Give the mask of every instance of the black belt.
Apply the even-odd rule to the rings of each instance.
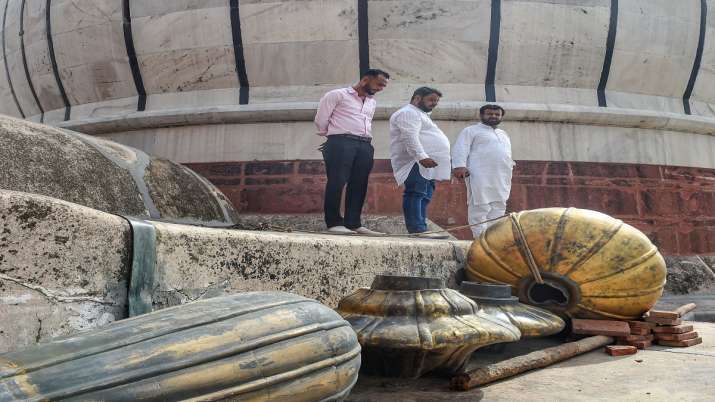
[[[337,137],[350,139],[364,142],[371,143],[372,139],[371,137],[362,136],[358,135],[350,134],[333,134],[328,136],[328,140],[332,137]]]

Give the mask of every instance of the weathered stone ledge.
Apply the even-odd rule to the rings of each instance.
[[[314,298],[332,307],[344,296],[358,287],[369,286],[375,274],[384,272],[439,276],[454,284],[457,271],[462,268],[469,242],[299,233],[286,233],[220,229],[154,222],[156,263],[150,288],[155,309],[216,295],[259,290],[283,290]],[[0,191],[0,318],[0,352],[18,348],[46,339],[100,326],[126,317],[132,264],[130,225],[122,217],[53,198],[20,192]]]
[[[157,281],[155,285],[155,306],[162,307],[182,303],[204,296],[253,290],[283,290],[314,298],[334,308],[341,298],[359,287],[369,286],[375,274],[387,272],[414,275],[439,276],[454,285],[456,272],[464,266],[464,259],[471,241],[421,240],[410,238],[397,238],[330,235],[326,234],[266,232],[214,229],[159,223],[155,223],[157,234]]]

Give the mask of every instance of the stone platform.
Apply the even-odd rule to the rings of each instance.
[[[456,285],[456,273],[464,264],[470,241],[425,240],[408,237],[374,237],[351,235],[335,235],[297,232],[293,233],[215,229],[153,222],[157,233],[156,251],[157,255],[154,300],[155,308],[161,308],[209,296],[253,290],[282,290],[313,298],[334,308],[340,299],[359,287],[369,287],[375,275],[384,272],[405,275],[434,276],[444,278],[452,288]]]
[[[155,309],[219,295],[261,290],[282,290],[313,298],[335,308],[340,299],[357,288],[370,286],[375,274],[383,272],[443,277],[452,286],[456,285],[455,275],[463,265],[470,241],[424,240],[407,237],[375,237],[221,229],[149,221],[155,233],[155,241],[152,248],[155,262],[151,267],[153,279],[147,286]],[[0,191],[0,349],[0,353],[59,336],[97,327],[127,316],[127,289],[131,288],[133,231],[128,221],[120,216],[49,197],[12,191]]]

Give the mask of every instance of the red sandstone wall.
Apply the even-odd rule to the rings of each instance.
[[[513,187],[508,207],[510,211],[557,206],[568,206],[597,210],[621,219],[645,232],[664,253],[670,255],[715,254],[715,169],[604,163],[517,161],[513,182]],[[255,213],[322,213],[322,201],[325,176],[322,161],[270,161],[266,162],[239,162],[188,164],[191,168],[208,178],[226,194],[240,211]],[[385,214],[401,214],[401,189],[396,188],[388,160],[377,160],[372,174],[365,212]],[[466,225],[466,192],[463,184],[455,180],[439,184],[430,208],[430,219],[443,226]],[[462,238],[469,238],[469,230],[456,233]]]

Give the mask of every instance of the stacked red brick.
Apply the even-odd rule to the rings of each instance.
[[[626,336],[618,337],[618,343],[633,346],[639,349],[645,349],[651,346],[655,336],[652,334],[652,330],[655,325],[651,323],[642,321],[627,321],[630,330],[630,334]]]
[[[669,311],[651,310],[647,315],[645,321],[657,325],[653,327],[656,342],[660,345],[674,347],[688,347],[702,343],[702,339],[697,332],[693,330],[693,326],[689,324],[683,324],[682,321],[683,310],[691,311],[694,305],[687,305],[688,309],[681,308],[675,311]]]
[[[624,339],[631,335],[631,328],[627,322],[610,320],[600,320],[572,319],[572,333],[582,335],[602,335],[614,337],[617,339]],[[637,352],[636,346],[632,345],[610,345],[605,348],[606,353],[615,356],[620,356],[634,354]]]
[[[636,321],[596,320],[572,319],[572,333],[583,335],[601,335],[615,337],[619,345],[610,345],[605,348],[606,353],[615,356],[622,356],[636,353],[637,349],[645,349],[651,346],[654,341],[663,346],[686,347],[702,343],[702,339],[690,324],[682,324],[682,316],[695,308],[695,304],[690,303],[673,311],[666,311],[652,310],[644,315],[644,320]]]

